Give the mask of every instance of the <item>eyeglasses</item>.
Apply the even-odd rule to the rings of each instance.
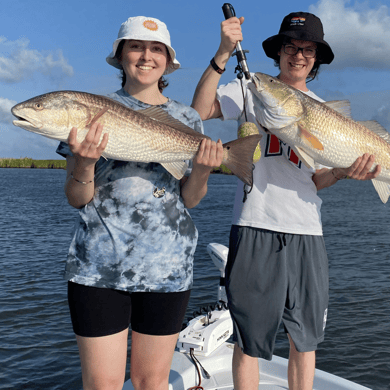
[[[308,47],[306,48],[301,48],[294,45],[288,44],[287,45],[283,45],[284,51],[286,54],[291,55],[295,55],[300,51],[302,51],[302,55],[306,58],[314,58],[316,55],[317,49]]]

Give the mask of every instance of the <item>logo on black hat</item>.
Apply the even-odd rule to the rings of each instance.
[[[302,17],[293,17],[290,21],[290,26],[303,26],[305,23],[306,18]]]
[[[286,16],[283,20],[278,34],[270,37],[263,42],[263,47],[267,56],[275,60],[279,60],[279,52],[285,38],[315,42],[317,45],[317,61],[320,57],[320,63],[330,64],[334,57],[334,55],[328,43],[324,39],[324,34],[321,20],[316,16],[307,12],[293,12]]]

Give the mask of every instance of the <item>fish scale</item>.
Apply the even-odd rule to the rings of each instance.
[[[178,154],[181,159],[189,159],[193,158],[197,151],[199,146],[198,138],[194,140],[187,138],[180,137],[180,133],[161,123],[156,123],[156,121],[144,115],[142,117],[136,110],[130,113],[128,108],[119,103],[108,110],[99,120],[104,126],[103,137],[104,133],[115,134],[113,141],[108,144],[104,154],[107,156],[113,156],[117,159],[146,162],[150,160],[150,151],[153,151],[154,158],[159,160],[159,162],[169,162],[178,161]],[[96,95],[92,96],[89,94],[78,94],[77,98],[85,97],[86,104],[97,108],[91,116],[93,117],[106,107],[107,101],[105,98]],[[169,146],[170,142],[174,142],[177,150],[171,151]],[[129,141],[129,130],[130,130],[132,148],[127,148]],[[84,136],[79,139],[81,141],[86,137]]]
[[[357,122],[349,117],[350,108],[348,102],[333,102],[321,103],[278,79],[262,73],[255,73],[249,87],[254,94],[255,112],[257,121],[268,130],[284,142],[291,146],[294,151],[307,166],[314,168],[319,164],[330,167],[348,168],[361,156],[366,153],[375,155],[375,162],[371,170],[372,172],[378,164],[382,167],[378,178],[371,180],[382,201],[386,203],[390,195],[390,134],[375,121]]]
[[[18,119],[13,121],[14,125],[49,138],[67,142],[70,131],[75,126],[78,130],[77,141],[82,142],[85,138],[92,124],[96,122],[103,124],[103,134],[108,133],[108,143],[102,155],[107,158],[118,160],[142,162],[154,162],[159,163],[178,180],[182,178],[187,169],[187,165],[185,161],[193,159],[198,151],[202,140],[209,137],[197,132],[171,116],[157,106],[153,106],[147,109],[137,111],[109,98],[84,92],[70,91],[57,91],[35,97],[12,107],[11,111]],[[262,135],[252,135],[247,137],[229,142],[223,145],[223,163],[238,177],[246,184],[251,186],[253,182],[252,171],[253,154]]]
[[[357,157],[365,153],[374,154],[376,157],[376,163],[381,165],[383,170],[383,176],[390,179],[389,163],[390,145],[379,136],[363,126],[346,118],[324,105],[321,108],[319,115],[316,115],[316,105],[312,104],[314,99],[304,95],[304,103],[308,108],[311,113],[306,120],[297,121],[303,127],[310,130],[313,135],[322,140],[326,137],[326,142],[323,143],[324,147],[323,151],[314,149],[315,159],[319,160],[321,158],[329,165],[336,167],[349,167],[355,161]]]

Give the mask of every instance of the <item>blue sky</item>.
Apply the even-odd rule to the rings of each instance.
[[[171,34],[172,45],[183,68],[168,76],[169,86],[165,91],[165,95],[190,105],[197,82],[219,45],[223,1],[201,0],[192,2],[175,0],[165,1],[149,0],[131,1],[70,0],[66,1],[44,0],[37,2],[25,0],[12,0],[2,12],[0,34],[0,157],[31,157],[36,159],[59,158],[55,151],[57,142],[28,132],[12,125],[11,107],[15,104],[46,92],[58,90],[76,90],[99,94],[104,94],[120,89],[119,71],[105,63],[105,58],[110,52],[120,26],[128,17],[140,15],[158,18],[166,23]],[[261,47],[261,42],[278,31],[283,17],[292,11],[309,11],[320,17],[324,25],[325,39],[335,52],[335,61],[330,65],[323,65],[318,79],[310,83],[309,87],[325,100],[347,99],[351,101],[353,118],[357,120],[377,119],[386,129],[390,131],[390,13],[388,1],[321,0],[317,2],[302,0],[293,2],[285,0],[269,2],[249,0],[232,3],[238,16],[245,16],[243,27],[244,38],[242,48],[249,51],[247,57],[250,70],[277,75],[277,70],[273,65],[273,61],[265,56]],[[214,139],[221,138],[224,142],[236,138],[236,123],[213,120],[205,123],[206,133]],[[235,77],[234,70],[237,61],[232,57],[220,83],[226,83]]]

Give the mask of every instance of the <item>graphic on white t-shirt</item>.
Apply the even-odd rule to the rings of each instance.
[[[297,167],[301,168],[302,164],[301,160],[300,160],[291,147],[279,139],[273,134],[267,134],[267,141],[266,148],[264,152],[264,157],[271,157],[280,156],[284,155],[289,161]]]

